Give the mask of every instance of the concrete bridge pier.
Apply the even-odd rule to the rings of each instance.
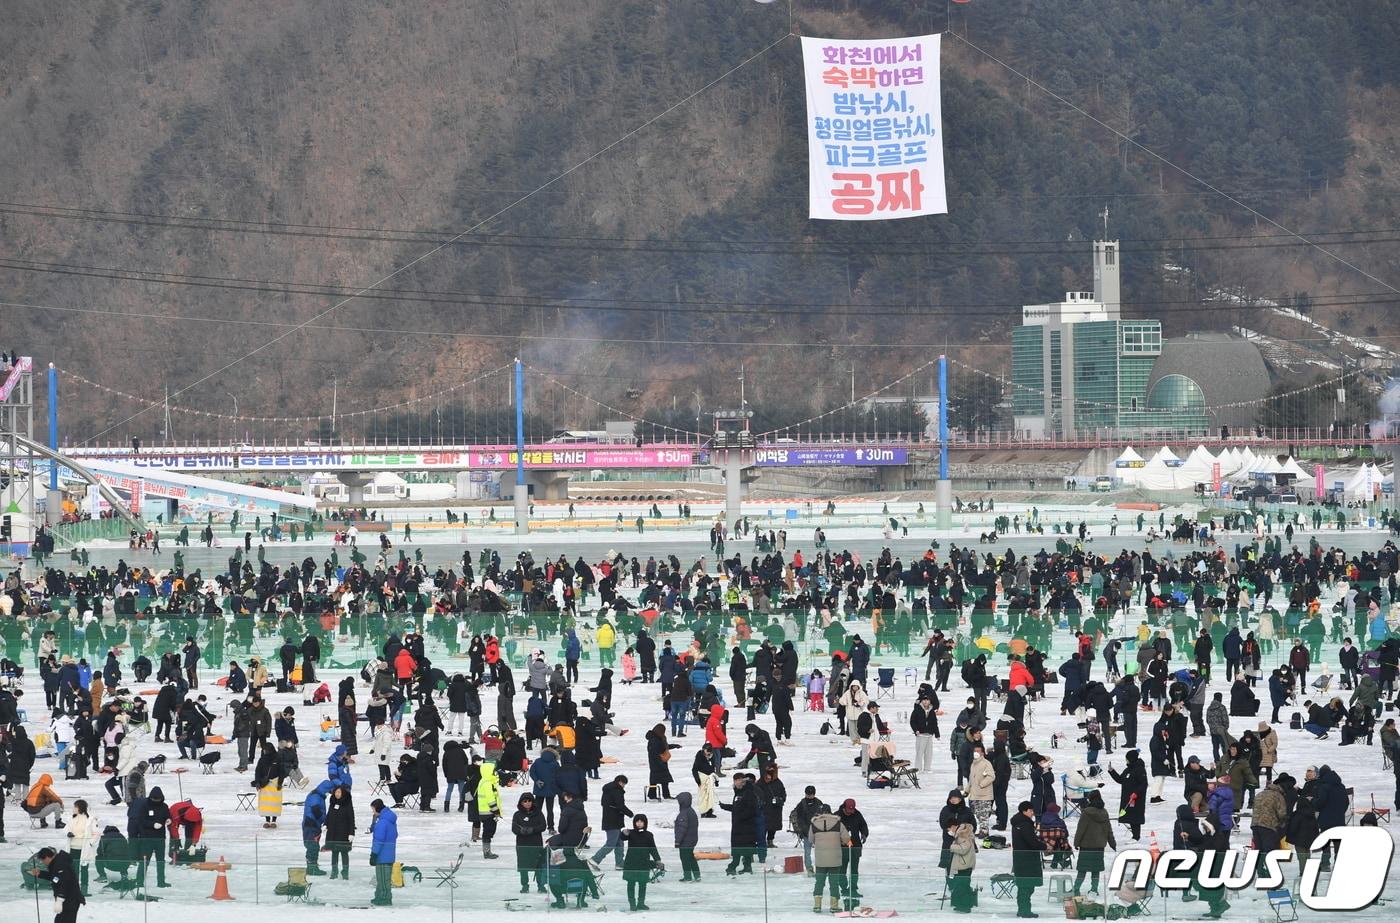
[[[526,494],[536,500],[567,500],[569,496],[568,488],[571,474],[567,471],[555,471],[530,469],[525,475],[526,487]],[[501,495],[503,499],[515,499],[517,486],[513,475],[508,474],[501,477]]]
[[[885,492],[901,492],[909,489],[910,467],[900,465],[877,468],[877,484],[880,491]]]
[[[354,506],[363,505],[365,501],[364,487],[373,481],[373,475],[361,472],[345,471],[337,474],[337,479],[347,486],[349,504]]]

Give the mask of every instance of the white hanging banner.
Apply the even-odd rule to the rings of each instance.
[[[906,38],[851,41],[802,37],[807,103],[810,219],[879,220],[947,213],[941,123],[940,65],[941,36],[937,34]]]

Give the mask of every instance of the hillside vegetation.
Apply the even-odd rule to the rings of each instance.
[[[864,393],[946,349],[989,370],[1006,372],[1006,334],[1019,306],[1088,285],[1086,239],[1101,233],[1103,207],[1124,247],[1128,310],[1165,319],[1171,333],[1241,322],[1201,300],[1220,288],[1266,298],[1307,296],[1314,317],[1359,336],[1387,337],[1400,264],[1395,234],[1320,238],[1372,280],[1319,251],[1296,245],[1200,180],[1292,228],[1327,231],[1394,228],[1400,221],[1400,168],[1395,153],[1400,5],[1363,2],[977,0],[950,8],[892,0],[794,0],[793,23],[799,33],[853,37],[953,30],[944,43],[944,121],[950,215],[885,224],[808,222],[800,46],[788,38],[683,104],[675,105],[788,33],[789,8],[737,0],[474,0],[451,4],[396,0],[98,1],[76,6],[13,0],[0,46],[0,301],[48,307],[3,307],[3,344],[127,393],[228,414],[328,414],[334,387],[341,412],[428,395],[518,354],[578,390],[629,412],[694,424],[694,405],[734,403],[741,361],[749,399],[770,425],[802,419],[848,398],[851,364]],[[63,389],[67,438],[159,437],[160,410],[124,421],[142,405],[71,383]],[[617,415],[581,402],[533,408],[542,429]],[[1162,164],[986,56],[985,51],[1195,176]],[[229,436],[239,428],[177,413],[177,436]],[[464,412],[441,402],[404,413],[408,425]],[[469,397],[483,412],[504,404],[502,389]],[[411,262],[370,297],[338,302]],[[186,391],[188,386],[294,329],[293,333]]]

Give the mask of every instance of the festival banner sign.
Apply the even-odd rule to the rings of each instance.
[[[802,37],[809,149],[809,212],[812,219],[849,220],[880,220],[946,213],[940,94],[940,34],[895,39],[845,40]]]

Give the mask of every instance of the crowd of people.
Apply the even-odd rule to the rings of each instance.
[[[1356,554],[1269,538],[1237,546],[1097,555],[1066,539],[1036,554],[931,547],[907,563],[887,549],[871,560],[828,548],[806,556],[778,535],[763,554],[681,562],[676,556],[504,561],[488,549],[436,569],[383,541],[373,562],[360,552],[280,566],[237,548],[220,574],[137,566],[46,567],[33,581],[11,573],[0,596],[0,722],[4,784],[39,827],[65,831],[67,850],[35,855],[70,921],[88,892],[88,867],[140,889],[167,887],[166,862],[188,861],[199,841],[204,808],[146,785],[161,743],[177,745],[180,760],[217,760],[216,721],[268,832],[278,828],[287,789],[305,791],[300,822],[306,874],[347,880],[356,830],[354,763],[372,762],[369,836],[376,905],[390,905],[400,826],[413,814],[461,813],[485,863],[509,834],[521,892],[548,892],[557,907],[595,898],[610,854],[633,910],[648,909],[648,886],[663,874],[662,849],[675,849],[683,883],[700,880],[701,819],[728,818],[727,876],[760,871],[783,833],[795,835],[817,912],[861,905],[861,857],[889,820],[869,821],[855,797],[830,797],[802,777],[850,755],[848,785],[865,791],[945,774],[953,787],[937,815],[938,863],[953,911],[972,912],[979,899],[972,877],[989,852],[1006,849],[1019,917],[1029,917],[1046,872],[1074,872],[1073,894],[1099,895],[1106,851],[1142,841],[1149,815],[1172,820],[1169,847],[1204,851],[1288,842],[1303,860],[1319,832],[1348,821],[1357,804],[1337,767],[1312,741],[1381,749],[1386,765],[1400,766],[1393,709],[1400,650],[1386,617],[1396,596],[1397,546]],[[645,738],[646,763],[612,772],[624,699],[630,715],[656,709]],[[90,775],[106,775],[107,811],[125,811],[126,823],[98,824],[81,798],[66,804],[58,790]],[[852,747],[779,759],[794,742],[794,714],[808,713],[803,730]],[[335,741],[320,782],[302,768],[302,732]],[[898,692],[883,660],[925,666],[916,692]],[[35,729],[47,736],[65,782],[35,772]],[[1227,911],[1226,894],[1198,883],[1183,899],[1201,898],[1214,918]],[[1062,718],[1045,743],[1032,732],[1035,709]],[[651,827],[659,809],[674,839],[663,847]],[[886,693],[907,719],[887,720],[877,699]],[[298,730],[297,695],[316,720]],[[912,740],[911,761],[898,759],[900,739]],[[157,689],[131,693],[126,676]]]

